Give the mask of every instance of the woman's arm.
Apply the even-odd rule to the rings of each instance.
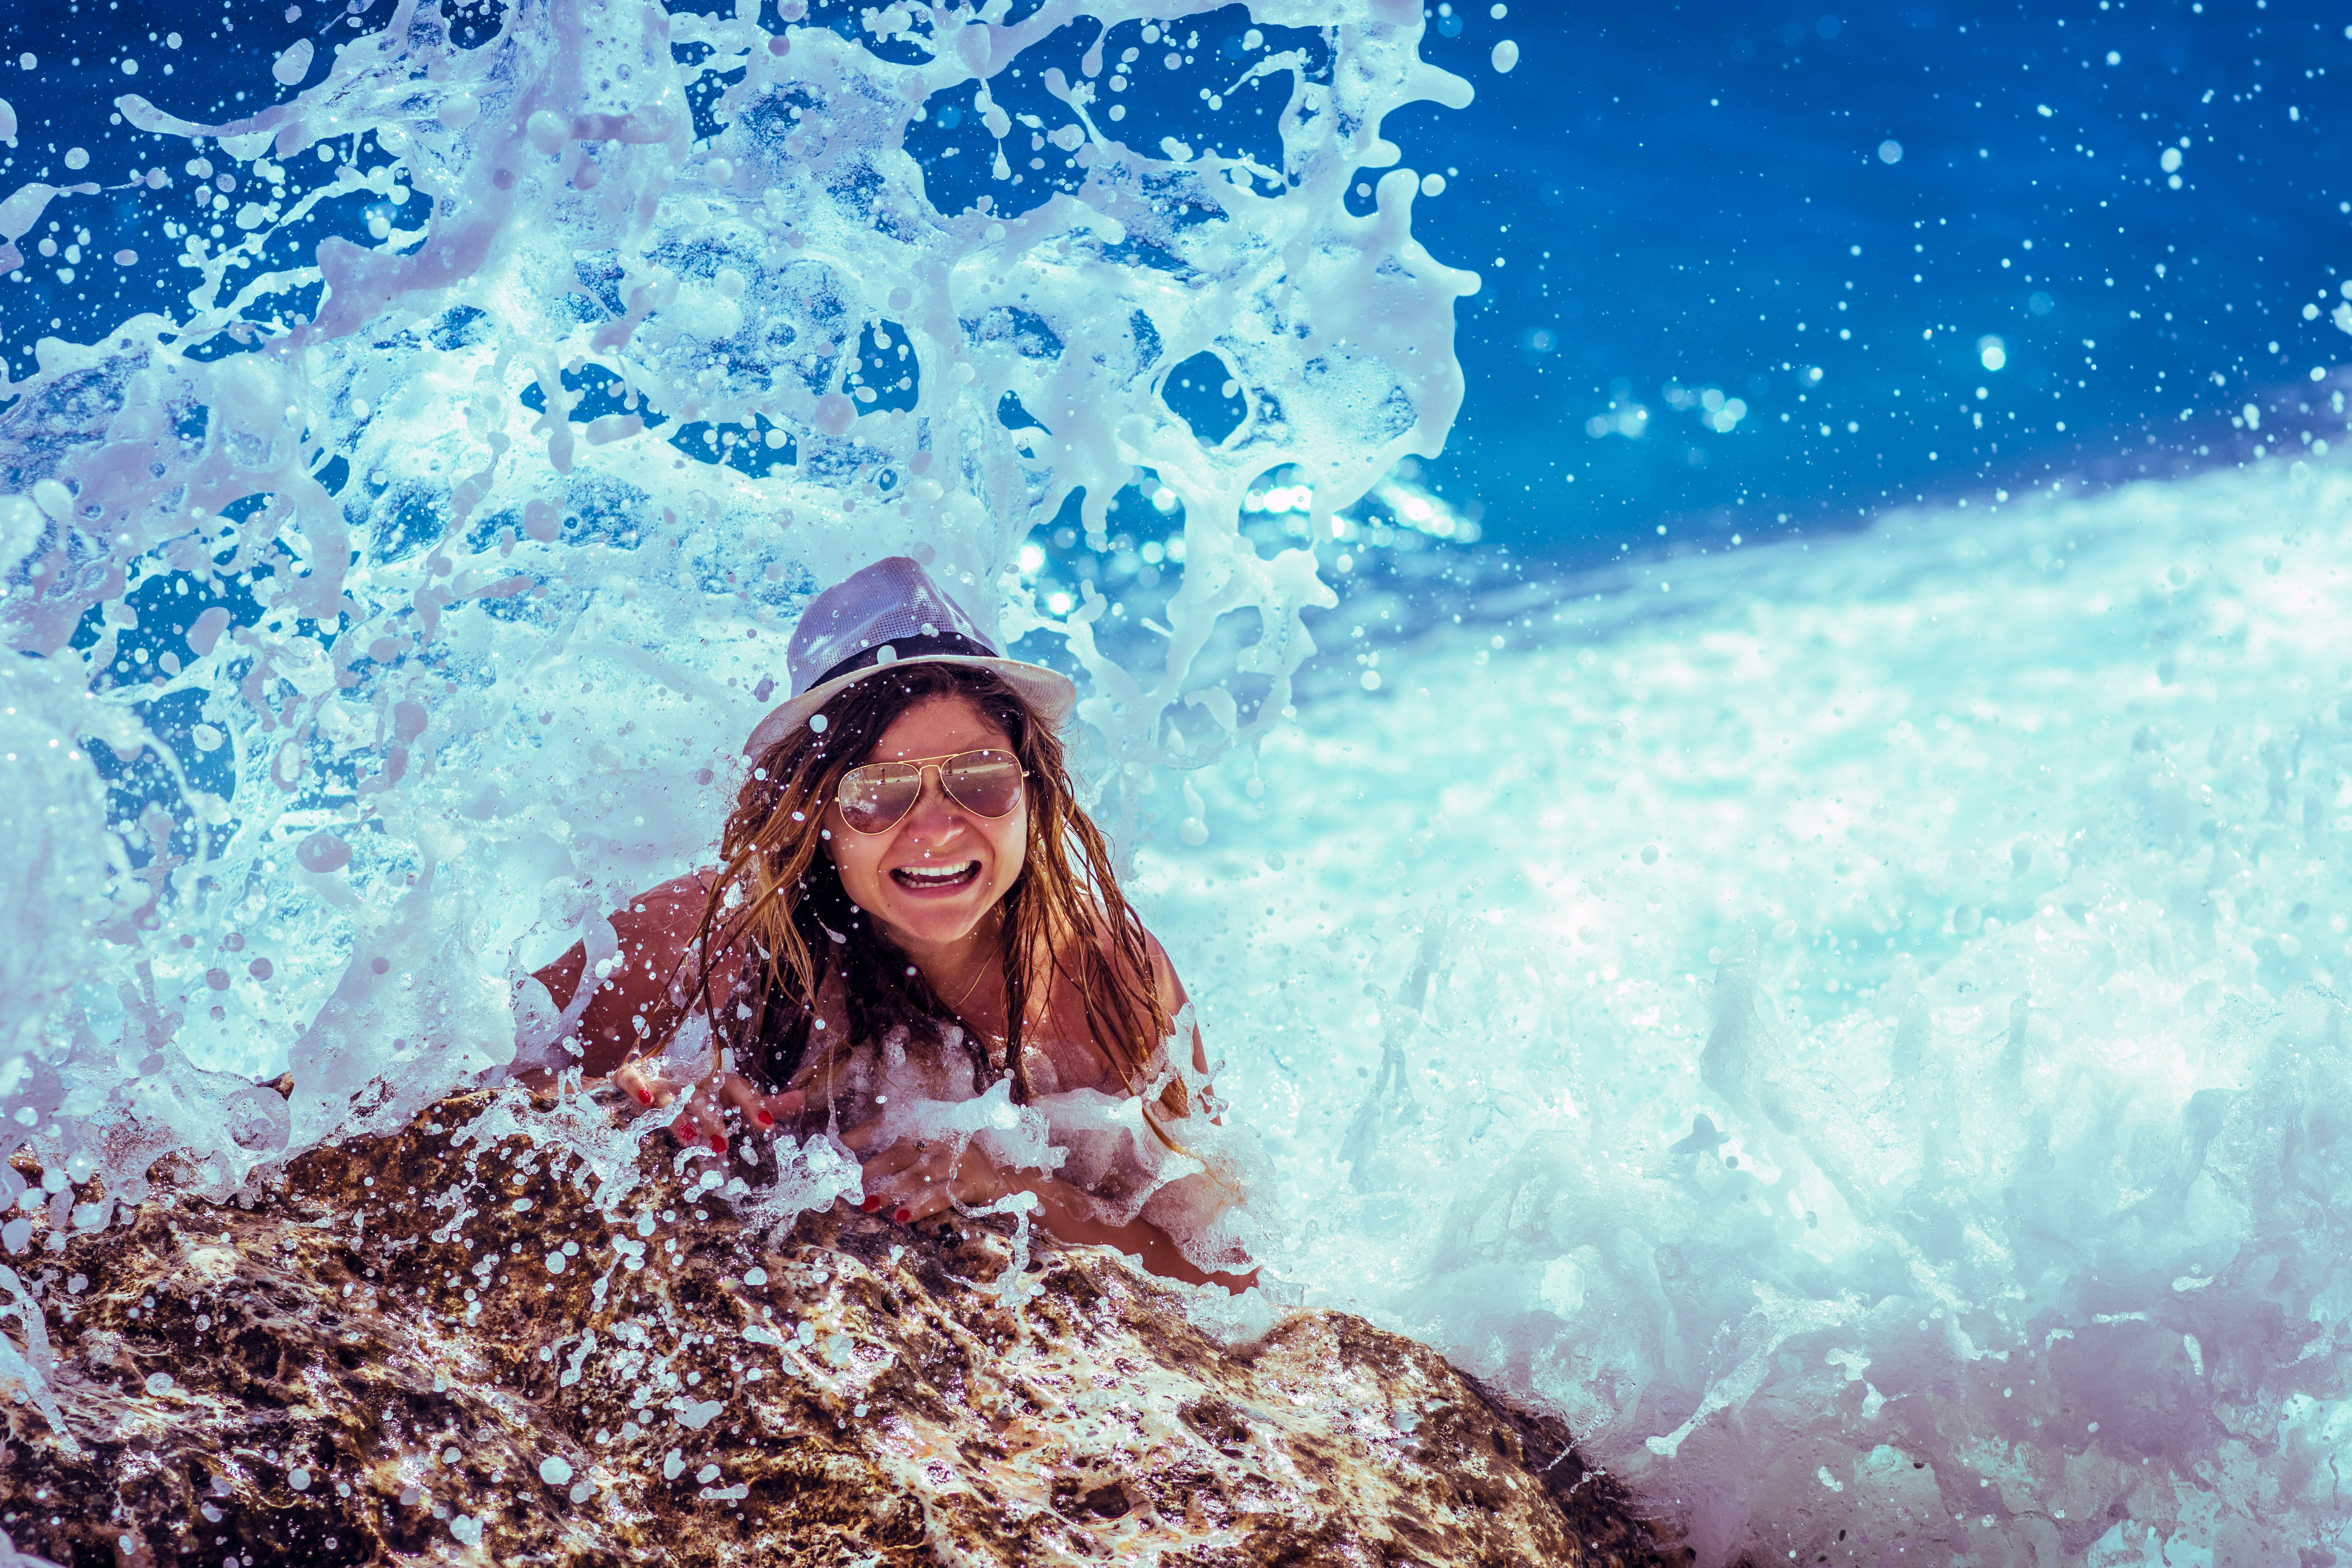
[[[1259,1270],[1253,1267],[1245,1275],[1203,1273],[1190,1264],[1162,1230],[1139,1218],[1122,1230],[1144,1233],[1175,1259],[1173,1267],[1164,1267],[1144,1253],[1145,1266],[1153,1271],[1185,1279],[1196,1283],[1214,1281],[1236,1295],[1257,1283]],[[1144,936],[1157,994],[1163,1011],[1172,1020],[1190,1004],[1188,994],[1161,943],[1147,931]],[[1191,1050],[1193,1070],[1205,1079],[1209,1070],[1202,1037],[1196,1019],[1191,1032]],[[1182,1109],[1169,1107],[1174,1112],[1172,1131],[1181,1135],[1181,1123],[1199,1108],[1187,1103]],[[1082,1209],[1077,1223],[1093,1224]],[[1118,1241],[1110,1241],[1123,1251],[1133,1250]],[[1212,1116],[1212,1124],[1222,1124],[1222,1118]]]
[[[659,1049],[685,1020],[686,1009],[673,995],[672,977],[695,973],[689,952],[708,900],[708,889],[699,874],[676,879],[638,896],[609,917],[619,945],[572,1032],[583,1050],[582,1068],[588,1077],[605,1078],[635,1056]],[[586,971],[585,945],[577,943],[536,973],[559,1009],[569,1008]]]
[[[619,945],[583,1013],[572,1032],[583,1048],[582,1068],[588,1078],[610,1077],[647,1107],[667,1108],[683,1091],[690,1102],[672,1126],[681,1142],[702,1142],[723,1153],[726,1147],[723,1114],[730,1107],[764,1128],[800,1110],[803,1099],[797,1091],[765,1097],[739,1074],[720,1072],[712,1061],[706,1075],[675,1075],[632,1065],[636,1058],[656,1056],[687,1019],[700,965],[695,941],[709,898],[709,883],[700,873],[674,879],[634,899],[609,918]],[[586,973],[585,946],[577,943],[536,973],[559,1008],[569,1008]]]
[[[1147,931],[1144,934],[1155,990],[1163,1011],[1172,1020],[1189,1002],[1189,996],[1159,940]],[[1196,1021],[1192,1032],[1192,1049],[1193,1070],[1205,1076],[1208,1070],[1203,1041]]]

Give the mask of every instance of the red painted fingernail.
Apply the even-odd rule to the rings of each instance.
[[[648,1106],[652,1105],[652,1096],[649,1090],[639,1089],[636,1093],[642,1104]]]
[[[728,1146],[724,1136],[713,1135],[710,1142],[710,1145],[714,1152],[725,1152]]]
[[[866,1196],[861,1203],[861,1207],[866,1212],[872,1212],[878,1209],[884,1200],[877,1194]]]
[[[762,1127],[772,1127],[776,1124],[774,1117],[763,1109],[758,1112],[758,1121]]]
[[[896,1223],[906,1224],[911,1219],[911,1210],[902,1206],[895,1210],[892,1217]]]

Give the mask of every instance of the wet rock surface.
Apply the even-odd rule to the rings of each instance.
[[[1509,1410],[1427,1348],[1337,1312],[1293,1313],[1243,1350],[1226,1349],[1187,1320],[1175,1291],[1099,1248],[1018,1247],[1007,1217],[908,1229],[825,1209],[764,1235],[734,1211],[767,1172],[679,1156],[655,1137],[620,1170],[593,1157],[607,1111],[583,1103],[552,1119],[478,1093],[441,1103],[400,1133],[306,1152],[249,1207],[175,1197],[164,1182],[131,1221],[47,1248],[43,1231],[12,1260],[46,1327],[46,1352],[21,1312],[5,1325],[47,1387],[63,1435],[36,1399],[0,1404],[10,1429],[0,1469],[0,1521],[19,1549],[66,1565],[350,1563],[434,1560],[506,1563],[1224,1563],[1627,1564],[1670,1562],[1614,1483],[1586,1472],[1558,1423]]]

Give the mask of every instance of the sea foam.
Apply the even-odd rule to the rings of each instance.
[[[1701,1562],[2316,1563],[2348,1544],[2341,1494],[2352,1262],[2352,1052],[2346,1037],[2352,807],[2351,479],[2278,464],[2009,509],[1906,510],[1855,536],[1694,555],[1531,591],[1378,658],[1378,692],[1339,686],[1200,787],[1223,828],[1208,846],[1145,850],[1140,897],[1191,974],[1226,1093],[1273,1149],[1291,1239],[1269,1262],[1316,1301],[1361,1310],[1568,1418],[1592,1458],[1689,1522]],[[1391,601],[1360,591],[1343,617],[1374,626]]]

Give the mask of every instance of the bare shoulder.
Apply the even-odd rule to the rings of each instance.
[[[1153,993],[1162,1009],[1171,1017],[1187,1001],[1187,993],[1164,946],[1130,910],[1127,918],[1133,922],[1131,930],[1139,939]],[[1099,959],[1116,971],[1132,962],[1122,950],[1124,944],[1102,909],[1093,910],[1091,942]]]
[[[698,871],[677,878],[626,899],[607,916],[619,954],[635,969],[649,962],[667,970],[687,953],[700,928],[709,900],[712,879],[708,871]],[[578,982],[584,964],[583,944],[577,943],[542,973],[552,993],[566,998]]]
[[[709,907],[713,879],[708,871],[696,871],[667,881],[629,899],[611,918],[623,943],[674,952],[682,951],[695,937]]]
[[[1158,938],[1146,928],[1142,931],[1142,938],[1150,968],[1154,992],[1163,1008],[1171,1018],[1188,1001],[1188,995],[1171,959]]]
[[[642,1037],[665,1038],[679,1019],[694,981],[676,984],[685,971],[709,901],[710,882],[697,872],[667,881],[627,900],[608,917],[615,947],[601,955],[591,976],[585,942],[577,942],[536,973],[557,1006],[571,1009],[584,980],[593,985],[592,995],[576,1014],[578,1037],[587,1052],[584,1064],[593,1076],[604,1076],[625,1061]]]
[[[1140,930],[1157,1002],[1164,1016],[1173,1025],[1189,1003],[1189,995],[1163,944],[1146,928]],[[1205,1046],[1196,1020],[1190,1030],[1192,1069],[1204,1075],[1208,1070]]]
[[[698,919],[709,903],[713,874],[708,870],[698,870],[677,878],[640,893],[626,903],[624,912],[651,916],[672,917],[681,910],[690,910]]]

